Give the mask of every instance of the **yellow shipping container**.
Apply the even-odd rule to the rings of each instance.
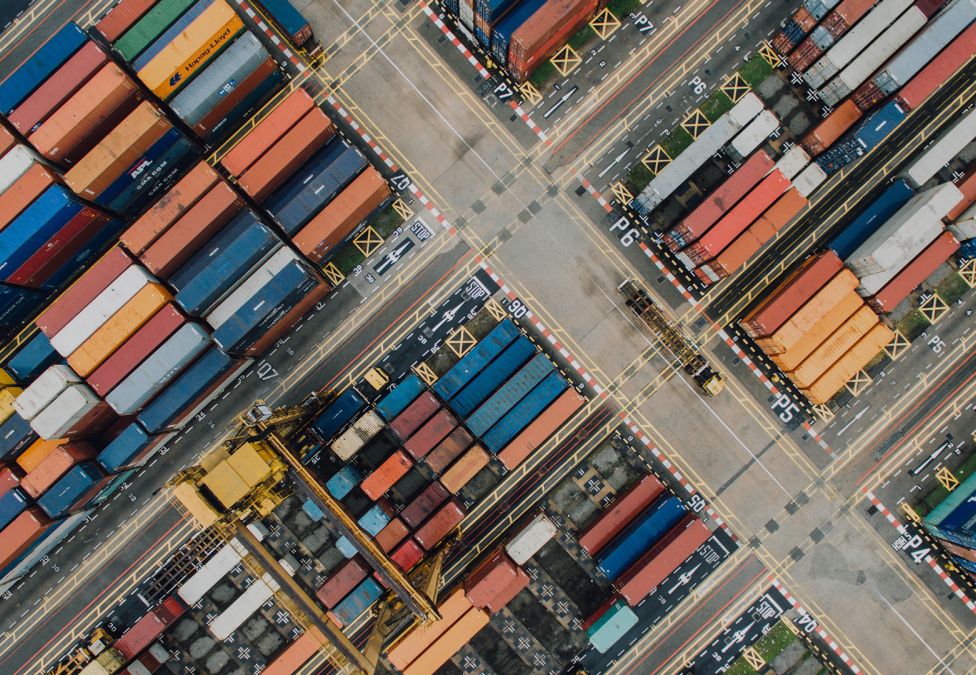
[[[4,369],[0,368],[0,385],[4,386],[8,386],[16,384],[16,383],[12,376]]]
[[[258,444],[249,442],[244,444],[231,455],[226,461],[233,471],[248,485],[249,489],[261,482],[270,475],[271,469],[269,463],[264,456],[269,452]]]
[[[489,622],[489,616],[487,612],[477,609],[471,609],[439,637],[411,664],[403,671],[405,675],[429,675],[434,672],[449,660]]]
[[[8,386],[0,390],[0,425],[12,416],[14,412],[13,404],[16,399],[22,392],[21,388],[12,386]]]
[[[832,309],[809,331],[794,345],[785,352],[768,356],[784,373],[795,369],[826,339],[861,307],[865,306],[862,298],[853,291],[844,296],[840,303]]]
[[[25,472],[29,473],[35,469],[43,460],[57,449],[61,444],[65,442],[65,439],[55,439],[49,440],[39,439],[26,449],[17,457],[16,462]]]
[[[155,57],[138,72],[138,76],[156,95],[165,100],[179,89],[199,70],[231,42],[234,37],[244,29],[243,22],[230,5],[222,0],[218,0],[198,17]]]
[[[250,492],[250,487],[233,469],[225,460],[215,467],[199,482],[208,489],[225,509],[229,509]]]
[[[835,363],[809,388],[801,391],[813,404],[817,405],[826,403],[838,393],[854,375],[871,361],[894,337],[893,332],[883,324],[878,323],[863,337],[840,359]]]
[[[87,377],[166,304],[173,298],[161,284],[152,283],[143,288],[116,312],[67,358],[68,364],[82,377]]]
[[[851,292],[858,286],[858,278],[849,270],[843,269],[818,291],[779,328],[770,336],[756,339],[756,344],[768,354],[780,354],[791,348],[808,332]]]
[[[795,370],[788,374],[791,380],[801,389],[810,386],[829,368],[846,353],[875,325],[879,322],[879,317],[871,308],[864,305],[826,340]]]

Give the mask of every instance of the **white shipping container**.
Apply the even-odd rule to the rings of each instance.
[[[18,414],[26,420],[30,421],[61,394],[71,383],[81,383],[81,379],[68,365],[58,364],[50,367],[46,370],[18,396],[13,405]]]
[[[205,320],[215,329],[219,327],[228,320],[272,279],[277,274],[291,262],[300,261],[298,254],[288,247],[282,247],[254,272],[250,274],[246,280],[211,311],[205,316]]]
[[[51,340],[51,345],[61,355],[67,357],[79,347],[129,300],[148,284],[154,281],[154,277],[141,266],[134,265],[127,268],[104,290],[74,316]]]
[[[696,264],[690,257],[686,252],[682,251],[674,255],[682,264],[685,268],[689,270],[693,270]]]
[[[860,279],[889,270],[899,270],[942,232],[942,217],[963,197],[956,185],[945,183],[915,196],[881,226],[859,247],[844,262]]]
[[[810,163],[793,181],[793,185],[804,198],[809,198],[815,189],[827,179],[827,174],[817,163]]]
[[[195,605],[225,576],[240,563],[242,558],[241,554],[233,545],[237,539],[232,539],[230,543],[226,544],[196,572],[186,580],[177,592],[180,598],[189,606]]]
[[[841,72],[838,77],[848,89],[848,93],[854,90],[870,77],[882,64],[923,27],[927,20],[925,15],[918,7],[912,6],[904,13],[846,67]]]
[[[368,441],[378,434],[386,424],[381,416],[374,410],[369,410],[355,421],[353,426],[364,440]]]
[[[728,113],[730,120],[734,123],[736,130],[740,129],[747,124],[764,109],[764,103],[754,92],[750,91],[731,108]]]
[[[908,168],[905,172],[905,177],[917,187],[921,187],[937,174],[939,170],[959,154],[976,136],[976,109],[972,110],[945,132],[918,157]]]
[[[474,31],[474,0],[460,0],[459,5],[459,18],[463,26],[470,31]]]
[[[209,624],[209,629],[216,639],[221,640],[227,639],[265,603],[272,597],[279,587],[270,574],[266,573],[260,578],[256,580],[228,607]]]
[[[810,163],[810,157],[807,152],[801,145],[797,144],[787,150],[781,158],[775,163],[775,169],[779,170],[787,179],[791,180],[803,170]]]
[[[332,442],[330,447],[332,451],[336,456],[345,461],[351,458],[365,445],[365,441],[354,427],[349,427]]]
[[[78,423],[101,403],[101,399],[85,384],[74,384],[64,390],[48,406],[32,419],[30,423],[35,432],[45,439],[54,439],[66,437]]]
[[[947,227],[956,237],[960,242],[968,240],[976,237],[976,203],[965,210],[954,223]]]
[[[771,134],[779,127],[779,120],[770,110],[764,110],[745,127],[731,142],[731,147],[743,158],[747,157]]]
[[[26,146],[18,144],[12,148],[0,158],[0,193],[4,192],[26,172],[35,161],[35,154]]]
[[[518,565],[523,565],[557,534],[556,527],[545,514],[540,514],[525,528],[506,544],[505,549],[511,559]]]

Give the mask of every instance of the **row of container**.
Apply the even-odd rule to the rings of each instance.
[[[976,475],[970,475],[938,504],[922,521],[924,528],[938,540],[957,566],[976,578],[976,498]]]

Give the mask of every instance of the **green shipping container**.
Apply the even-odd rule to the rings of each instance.
[[[131,62],[171,25],[185,13],[198,0],[161,0],[128,30],[119,39],[114,45],[125,61]]]
[[[618,601],[586,631],[588,639],[595,649],[601,653],[605,653],[629,630],[638,623],[638,617],[624,602]]]

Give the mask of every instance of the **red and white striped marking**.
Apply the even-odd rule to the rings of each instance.
[[[612,213],[613,209],[609,202],[605,199],[600,191],[595,188],[591,182],[582,175],[577,175],[578,178],[583,186],[589,193],[600,205],[607,214]]]
[[[420,7],[424,13],[472,66],[484,80],[491,80],[491,74],[470,50],[450,29],[444,22],[430,7],[426,2],[421,2]],[[541,128],[521,106],[513,101],[508,101],[508,104],[516,114],[547,147],[552,143]]]
[[[281,52],[289,62],[301,72],[305,70],[306,66],[291,50],[287,44],[279,38],[275,31],[265,23],[262,17],[252,9],[246,0],[235,0],[248,17],[255,21],[257,26],[271,41]]]
[[[924,560],[951,590],[966,606],[971,612],[976,613],[976,605],[957,584],[942,568],[930,554],[926,554]],[[914,536],[887,507],[869,490],[865,487],[864,492],[869,501],[901,535],[909,537]]]
[[[860,670],[850,657],[838,643],[829,636],[823,628],[821,623],[817,621],[815,630],[818,635],[837,657],[849,668],[851,672],[857,675],[862,672]],[[772,582],[775,588],[781,593],[796,611],[809,617],[813,618],[785,588],[778,579],[773,578]]]

